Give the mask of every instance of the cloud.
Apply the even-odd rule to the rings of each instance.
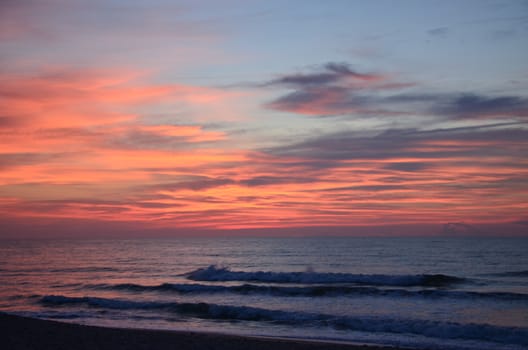
[[[220,194],[202,196],[202,192],[219,190],[233,182],[229,173],[244,159],[244,152],[235,147],[225,148],[229,141],[225,133],[198,120],[221,121],[232,112],[231,106],[241,96],[237,93],[207,87],[153,82],[146,73],[138,71],[54,67],[20,74],[10,71],[0,72],[0,96],[3,104],[0,131],[0,215],[9,216],[108,220],[115,221],[163,221],[169,211],[194,211],[214,209],[225,201]],[[98,198],[111,198],[114,203],[102,203]],[[159,120],[157,113],[169,116]],[[203,174],[203,177],[192,177],[193,174]],[[208,205],[214,208],[202,208]]]
[[[281,157],[291,157],[297,160],[304,159],[307,166],[315,164],[325,167],[339,166],[340,162],[350,160],[391,160],[383,166],[387,169],[413,171],[428,168],[423,162],[429,160],[459,157],[474,157],[474,161],[489,156],[505,157],[509,159],[522,156],[524,152],[528,151],[528,130],[514,127],[504,128],[498,125],[443,129],[424,130],[412,129],[393,129],[369,136],[345,131],[327,134],[287,145],[283,145],[263,150],[268,153]],[[313,161],[325,160],[321,163]],[[417,161],[408,161],[413,158]]]
[[[52,69],[44,69],[32,74],[0,73],[0,97],[3,101],[3,118],[7,117],[1,125],[12,124],[16,117],[20,123],[41,128],[54,128],[106,126],[117,123],[136,122],[141,117],[137,112],[153,106],[160,111],[170,110],[172,114],[184,113],[187,120],[214,121],[230,120],[235,110],[232,106],[241,98],[242,93],[207,87],[179,84],[163,84],[150,82],[147,74],[141,71],[117,69],[82,69],[67,67],[60,67]],[[149,117],[149,124],[154,124]]]
[[[156,86],[142,85],[133,81],[137,76],[135,72],[119,71],[110,71],[91,69],[75,69],[64,68],[51,70],[46,69],[36,74],[11,74],[7,73],[1,75],[0,98],[3,99],[4,111],[10,118],[19,118],[19,127],[38,129],[88,127],[103,125],[132,120],[134,116],[125,106],[138,106],[165,99],[171,94],[171,88],[167,86]]]
[[[264,176],[258,176],[246,179],[239,181],[240,184],[251,187],[266,186],[272,185],[291,184],[299,184],[315,182],[316,179],[308,177],[303,177],[281,176],[271,176],[268,175]]]
[[[482,222],[487,220],[512,222],[524,218],[523,207],[514,206],[519,195],[525,190],[528,165],[523,160],[528,149],[528,131],[518,124],[495,124],[476,127],[425,130],[411,129],[396,129],[368,134],[345,131],[325,134],[284,145],[248,152],[233,158],[215,158],[225,152],[221,150],[207,158],[198,159],[205,154],[200,150],[178,153],[153,151],[123,150],[98,160],[98,154],[86,164],[97,169],[80,169],[75,158],[53,169],[37,167],[42,172],[29,175],[36,183],[15,185],[8,181],[21,173],[2,172],[0,188],[0,216],[87,219],[148,223],[150,228],[171,227],[200,227],[232,229],[258,227],[377,225],[380,221],[388,225],[415,225],[448,222]],[[36,159],[20,156],[20,161],[32,162]],[[28,179],[26,170],[20,180]],[[190,129],[186,132],[192,136],[195,131]]]
[[[268,104],[267,107],[272,109],[291,112],[308,115],[338,115],[346,113],[369,113],[365,99],[359,96],[350,95],[347,89],[340,87],[329,87],[319,88],[313,87],[299,90],[281,97]]]
[[[188,190],[195,191],[201,191],[229,185],[253,187],[270,186],[289,184],[302,184],[317,181],[317,179],[309,176],[303,177],[299,177],[276,175],[265,175],[239,179],[234,179],[222,177],[218,178],[214,178],[205,176],[193,176],[181,177],[180,181],[165,182],[147,187],[150,190],[175,192]]]
[[[384,184],[378,185],[361,185],[341,187],[325,188],[319,191],[332,192],[339,192],[343,193],[344,192],[354,191],[365,192],[363,191],[372,192],[397,191],[398,190],[408,190],[409,186],[398,185]]]
[[[12,128],[17,126],[21,124],[19,119],[15,117],[5,116],[0,116],[0,129],[5,128]]]
[[[362,73],[352,69],[350,65],[346,63],[335,63],[332,62],[322,65],[322,72],[304,74],[300,73],[285,75],[262,85],[265,86],[271,86],[275,85],[291,87],[295,88],[328,85],[344,82],[354,83],[358,82],[369,83],[380,81],[385,79],[385,77],[374,73]]]
[[[139,124],[130,126],[112,128],[109,130],[105,130],[105,140],[102,142],[108,147],[122,149],[156,149],[160,150],[169,149],[184,149],[208,146],[216,142],[225,140],[226,136],[223,132],[203,130],[202,126],[198,125],[143,125]]]
[[[454,119],[482,119],[498,117],[508,117],[528,118],[528,98],[517,96],[506,96],[492,97],[474,94],[462,94],[438,98],[431,108],[431,111],[436,114],[449,116]]]
[[[373,90],[392,90],[412,86],[412,83],[398,82],[391,81],[388,76],[376,73],[365,73],[353,70],[349,64],[343,63],[329,63],[322,65],[315,73],[301,73],[289,74],[260,85],[266,87],[281,87],[295,90],[266,104],[266,108],[308,115],[323,115],[362,114],[398,114],[394,111],[385,111],[382,106],[374,107],[370,96],[363,92]]]
[[[430,164],[426,162],[393,162],[395,163],[390,163],[384,166],[384,168],[390,170],[394,170],[408,172],[416,172],[421,171],[430,167]]]
[[[521,178],[528,174],[528,164],[522,160],[528,152],[528,130],[517,124],[494,124],[479,126],[429,130],[407,129],[395,129],[377,133],[365,134],[344,131],[331,133],[263,150],[269,156],[261,158],[278,172],[301,173],[306,181],[306,185],[290,184],[288,193],[292,196],[283,206],[308,209],[299,198],[312,198],[311,216],[318,217],[336,218],[348,214],[361,222],[370,222],[369,213],[379,220],[395,223],[422,221],[427,222],[440,221],[456,223],[469,218],[473,221],[510,221],[524,212],[522,208],[512,208],[511,203],[516,201],[519,191],[525,190],[527,182]],[[460,225],[452,225],[447,228],[449,232],[462,230]]]
[[[262,86],[281,87],[295,90],[266,104],[266,108],[308,115],[319,115],[328,116],[348,114],[387,114],[383,106],[374,106],[372,99],[365,91],[374,90],[387,90],[401,88],[409,85],[391,81],[388,76],[372,72],[366,73],[352,69],[350,65],[345,63],[335,63],[331,62],[318,67],[317,71],[312,73],[302,73],[288,74],[263,84]],[[388,113],[397,113],[392,111]]]
[[[401,105],[409,105],[421,112],[425,114],[437,116],[452,120],[459,120],[507,118],[523,119],[528,118],[528,98],[521,96],[509,95],[493,96],[476,93],[442,93],[432,94],[428,93],[414,94],[407,93],[394,95],[388,97],[377,101],[379,103],[393,103]]]
[[[204,176],[196,176],[180,177],[179,181],[165,182],[159,183],[155,185],[152,185],[145,187],[149,190],[154,191],[173,192],[185,190],[197,191],[201,191],[212,188],[219,187],[235,183],[236,182],[232,180],[227,178],[215,178]]]
[[[522,96],[508,95],[491,96],[475,92],[460,93],[456,92],[443,92],[431,93],[422,87],[419,93],[415,92],[417,84],[393,80],[388,74],[372,73],[361,73],[352,69],[346,64],[327,63],[320,72],[315,73],[286,75],[262,85],[264,86],[279,87],[292,90],[267,103],[265,107],[270,109],[312,116],[375,116],[379,117],[430,116],[445,120],[510,118],[517,119],[524,119],[528,117],[528,98]]]
[[[449,32],[449,28],[447,27],[438,27],[428,30],[427,32],[429,35],[437,37],[443,37],[447,36]]]
[[[88,215],[96,215],[100,218],[122,214],[130,209],[126,202],[92,199],[69,199],[65,200],[49,199],[41,200],[15,200],[8,203],[3,203],[3,211],[7,210],[19,214],[32,215],[45,217],[48,216],[71,217],[84,217],[88,212]]]
[[[6,169],[12,167],[22,166],[26,165],[43,164],[48,164],[54,160],[64,158],[65,153],[43,153],[45,152],[38,153],[0,153],[0,169]]]
[[[177,226],[223,228],[318,225],[322,226],[373,225],[381,221],[392,224],[435,222],[459,222],[468,218],[483,221],[489,216],[512,222],[521,218],[522,209],[511,205],[526,186],[527,164],[523,160],[528,151],[526,126],[518,121],[465,127],[438,129],[400,128],[362,132],[343,129],[260,149],[243,149],[216,126],[188,119],[184,122],[150,117],[145,111],[164,109],[164,105],[184,107],[185,112],[211,104],[211,111],[231,101],[231,95],[219,89],[171,84],[154,84],[132,72],[104,72],[65,69],[24,76],[3,74],[9,88],[0,87],[0,95],[7,102],[0,137],[0,160],[3,167],[0,173],[0,215],[65,219],[69,218],[150,223],[154,227]],[[275,108],[295,110],[304,113],[386,113],[388,117],[410,106],[427,114],[441,114],[447,119],[474,118],[486,113],[501,114],[512,104],[522,111],[523,99],[498,100],[474,93],[469,101],[459,94],[414,93],[403,91],[404,85],[383,74],[363,73],[342,64],[327,64],[309,73],[283,76],[269,82],[265,89],[285,89],[285,93],[277,98]]]
[[[31,74],[18,74],[11,72],[0,73],[0,98],[3,104],[3,113],[0,117],[0,153],[38,153],[45,149],[45,153],[63,152],[65,148],[70,152],[78,152],[80,160],[101,149],[158,150],[163,151],[181,149],[212,147],[213,143],[227,140],[224,132],[203,128],[201,120],[230,118],[231,107],[238,98],[238,93],[226,92],[219,89],[178,84],[162,84],[149,82],[146,74],[137,71],[98,69],[80,69],[68,67],[58,67],[53,69],[46,68]],[[182,113],[185,117],[185,124],[177,122],[174,117],[161,120],[147,114],[153,108],[160,111],[168,110],[175,114]]]

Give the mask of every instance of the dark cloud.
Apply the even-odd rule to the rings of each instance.
[[[293,90],[269,102],[265,106],[270,109],[307,115],[324,116],[337,116],[341,115],[358,116],[364,116],[373,115],[378,116],[425,115],[438,117],[442,119],[482,119],[505,118],[526,119],[528,115],[528,97],[511,95],[501,96],[486,95],[474,92],[465,93],[443,92],[435,93],[407,91],[416,84],[389,80],[387,75],[372,73],[361,73],[354,71],[346,64],[329,63],[324,66],[324,71],[319,73],[286,75],[265,84],[267,86],[273,86],[289,88]],[[436,28],[437,32],[444,28]]]
[[[383,79],[380,75],[368,73],[361,73],[352,69],[350,65],[346,63],[335,63],[331,62],[322,66],[322,72],[306,74],[301,74],[301,73],[286,75],[263,84],[264,86],[277,85],[282,85],[296,88],[300,87],[328,85],[340,82],[347,79],[350,79],[362,81],[367,81]]]
[[[446,115],[456,119],[479,119],[508,116],[513,117],[528,118],[528,98],[516,96],[509,96],[491,97],[474,94],[461,94],[463,95],[454,96],[447,98],[439,98],[430,110],[434,113],[441,115]]]
[[[312,115],[338,115],[348,113],[369,113],[368,102],[365,97],[355,95],[350,93],[347,88],[337,87],[314,87],[298,90],[283,96],[271,102],[267,106],[272,109]]]
[[[489,96],[472,93],[462,94],[400,94],[389,96],[382,96],[373,91],[369,94],[359,93],[353,89],[341,87],[324,87],[299,90],[285,95],[269,103],[266,107],[278,110],[310,115],[341,115],[346,114],[355,115],[397,116],[418,114],[435,116],[445,119],[484,119],[505,118],[524,119],[528,118],[528,99],[520,96]]]
[[[429,35],[439,37],[444,37],[448,34],[449,30],[449,28],[447,27],[438,27],[428,30],[427,32]]]
[[[299,73],[286,75],[266,83],[261,86],[273,86],[293,89],[295,90],[268,103],[266,107],[272,109],[310,115],[339,115],[349,113],[362,113],[366,114],[379,113],[385,113],[380,106],[374,107],[370,96],[360,94],[359,91],[372,88],[379,90],[395,89],[410,85],[409,84],[389,81],[386,76],[376,73],[363,73],[352,69],[350,65],[345,63],[331,63],[320,66],[317,72],[303,74]]]
[[[528,130],[519,128],[501,128],[499,123],[497,127],[489,126],[429,130],[403,129],[388,130],[375,135],[365,136],[349,132],[341,132],[324,135],[296,143],[270,148],[264,151],[279,157],[291,157],[297,159],[304,159],[306,167],[316,164],[322,167],[330,167],[339,166],[340,161],[351,160],[384,160],[412,158],[419,159],[442,159],[452,157],[474,157],[475,161],[486,156],[508,157],[507,159],[522,157],[528,153]],[[419,170],[424,164],[413,163],[399,164],[400,170]],[[397,169],[398,165],[391,165]]]

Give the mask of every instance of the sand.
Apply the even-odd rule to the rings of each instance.
[[[72,324],[46,320],[34,319],[0,313],[0,348],[12,350],[60,350],[64,349],[91,350],[152,349],[163,350],[167,349],[190,350],[262,350],[320,350],[325,349],[348,350],[395,350],[395,348],[303,341],[284,339],[250,337],[183,331],[165,331],[111,328]]]

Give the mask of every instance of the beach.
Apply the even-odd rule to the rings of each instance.
[[[320,350],[324,349],[347,350],[378,350],[397,349],[392,347],[385,347],[354,345],[273,338],[248,337],[200,332],[178,331],[165,331],[138,329],[109,328],[66,323],[47,320],[36,319],[0,313],[0,329],[2,329],[2,348],[13,350],[30,350],[34,349],[45,350],[77,349],[82,350],[160,349],[197,350],[203,349],[212,350],[272,349],[277,350]]]

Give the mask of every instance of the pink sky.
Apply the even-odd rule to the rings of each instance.
[[[492,7],[474,13],[464,8],[461,15],[426,13],[432,24],[421,22],[412,14],[425,4],[413,4],[379,27],[353,22],[355,15],[340,11],[359,4],[366,19],[374,15],[380,3],[348,2],[329,5],[309,4],[299,12],[265,3],[226,1],[223,7],[193,7],[192,2],[120,4],[48,1],[36,4],[8,2],[0,6],[0,46],[2,66],[0,70],[0,193],[0,237],[59,236],[95,236],[226,234],[312,235],[316,234],[387,235],[472,234],[520,235],[528,232],[528,118],[527,50],[518,45],[528,29],[510,16],[517,2],[495,14],[510,20],[492,21]],[[493,62],[482,55],[492,49]],[[374,39],[386,32],[393,39]],[[462,23],[480,19],[487,21],[471,25]],[[501,31],[506,37],[494,42]],[[449,9],[457,2],[446,2]]]

